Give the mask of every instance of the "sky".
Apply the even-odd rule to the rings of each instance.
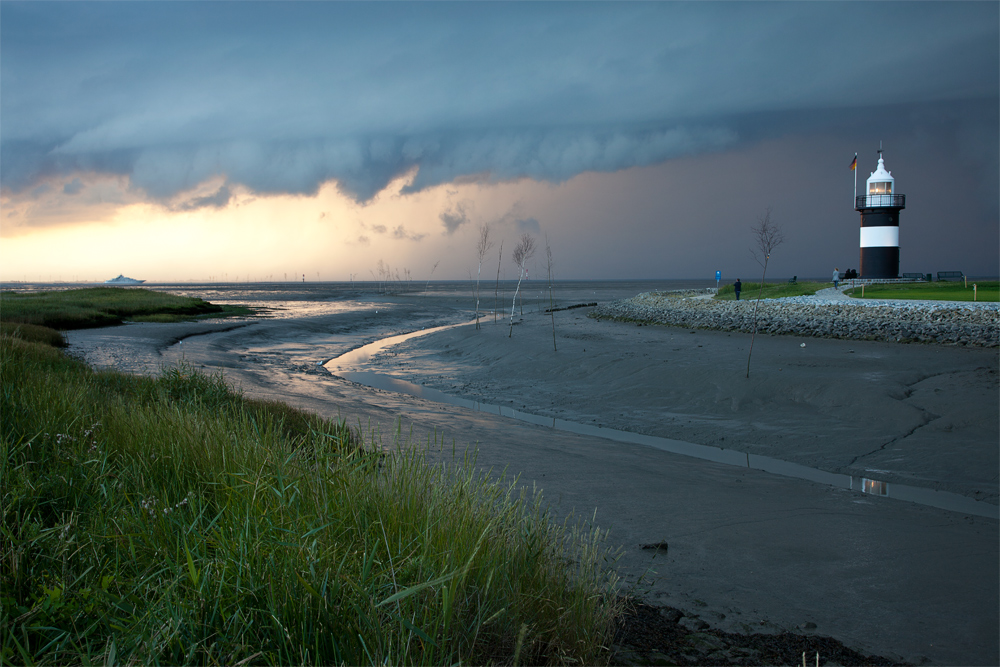
[[[770,258],[769,277],[819,277],[858,266],[859,215],[853,208],[854,192],[876,168],[878,146],[907,204],[900,216],[901,272],[960,270],[975,277],[1000,275],[1000,2],[362,3],[300,2],[4,2],[0,3],[0,281],[106,280],[120,273],[152,282],[262,280],[369,280],[382,266],[405,279],[465,279],[479,272],[476,245],[485,224],[494,243],[483,264],[515,278],[510,249],[525,232],[552,249],[555,277],[563,279],[705,278],[750,279],[761,272],[752,255],[752,226],[767,212],[786,238]],[[529,275],[542,276],[545,252],[529,261]]]

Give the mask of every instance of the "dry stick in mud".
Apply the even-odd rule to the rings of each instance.
[[[762,293],[767,266],[770,255],[784,240],[782,229],[770,220],[771,209],[768,208],[755,226],[750,227],[756,243],[757,250],[751,249],[750,251],[754,258],[763,268],[762,277],[757,298],[754,305],[751,343],[748,355],[747,372],[746,377],[749,378],[751,357],[757,326],[757,310]],[[764,258],[758,257],[758,251]]]
[[[501,266],[503,241],[501,241],[498,254],[498,269],[495,290],[494,313],[494,322],[497,323],[498,311],[498,305],[499,283]]]
[[[480,328],[479,316],[480,298],[480,278],[483,260],[485,256],[494,244],[490,239],[490,227],[489,223],[482,223],[479,229],[479,237],[477,245],[478,267],[475,292],[476,300],[476,329]]]
[[[547,263],[548,286],[548,290],[550,301],[550,309],[549,309],[552,325],[553,347],[554,351],[557,351],[556,338],[554,326],[554,307],[552,289],[552,278],[553,260],[551,248],[548,237],[546,234],[546,240],[545,247]]]
[[[535,247],[535,241],[529,234],[525,233],[521,237],[513,252],[512,260],[519,270],[517,287],[512,302],[512,307],[510,321],[509,337],[512,337],[513,320],[516,307],[520,284],[525,272],[525,263],[534,255]]]
[[[434,271],[440,263],[441,260],[439,258],[434,264],[432,268],[427,281],[425,285],[425,290],[426,292],[429,287],[429,283]]]

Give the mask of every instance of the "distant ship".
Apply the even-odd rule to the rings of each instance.
[[[121,274],[115,278],[111,279],[105,281],[105,284],[114,285],[136,285],[141,284],[145,282],[145,280],[139,280],[127,277]]]

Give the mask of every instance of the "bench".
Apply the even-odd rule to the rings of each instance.
[[[901,277],[904,279],[919,280],[923,281],[927,278],[927,274],[919,273],[903,273]]]
[[[959,271],[938,271],[937,274],[937,281],[959,280],[963,280],[964,276],[963,272]]]
[[[792,278],[788,280],[788,283],[791,284],[797,284],[797,276],[793,276]]]

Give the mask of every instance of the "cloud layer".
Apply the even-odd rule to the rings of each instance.
[[[727,148],[751,139],[790,131],[770,121],[771,114],[865,106],[997,98],[998,4],[990,3],[599,4],[169,3],[2,3],[0,7],[0,184],[8,192],[24,192],[50,177],[92,172],[128,176],[133,187],[163,202],[214,177],[228,182],[216,194],[190,200],[196,206],[223,206],[235,184],[263,193],[312,193],[331,178],[358,200],[368,200],[393,179],[418,167],[411,191],[460,179],[503,180],[523,177],[560,182],[586,171],[612,171]],[[461,226],[464,214],[456,209],[440,219],[449,233]]]

